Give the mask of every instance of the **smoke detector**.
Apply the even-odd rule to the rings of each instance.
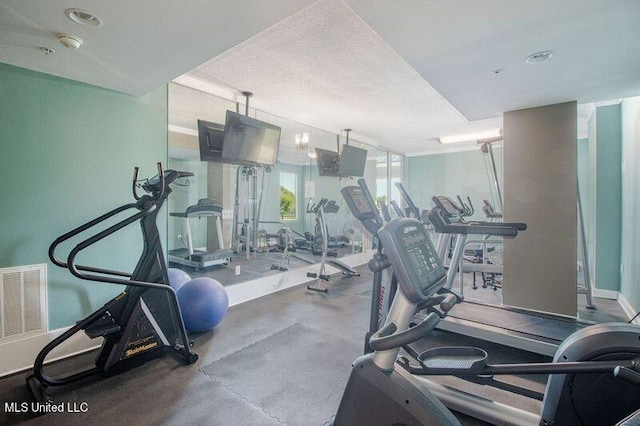
[[[66,34],[62,34],[58,36],[58,38],[59,42],[64,46],[68,48],[74,49],[78,49],[82,44],[82,40],[79,37],[71,35]]]

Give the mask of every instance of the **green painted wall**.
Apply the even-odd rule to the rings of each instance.
[[[462,198],[470,197],[475,209],[473,218],[480,219],[486,218],[481,208],[483,199],[492,200],[490,186],[490,182],[485,165],[485,157],[478,146],[478,150],[410,157],[408,159],[408,178],[406,187],[415,204],[422,210],[433,207],[431,199],[434,195],[439,194],[454,197],[459,194]],[[500,184],[502,188],[502,147],[496,146],[494,150],[497,171],[500,178]]]
[[[163,87],[140,99],[88,85],[6,65],[0,63],[0,171],[2,180],[0,219],[0,268],[48,262],[49,329],[54,329],[69,325],[99,307],[121,290],[120,286],[83,281],[73,278],[67,270],[55,267],[48,261],[47,249],[55,238],[77,226],[131,200],[131,182],[134,166],[140,166],[142,177],[156,174],[155,162],[167,160],[167,88]],[[142,246],[138,227],[134,226],[106,239],[102,244],[79,258],[80,262],[124,270],[132,270]],[[166,232],[166,221],[162,218],[161,231]]]
[[[621,225],[621,173],[622,145],[621,114],[620,104],[603,107],[597,107],[596,112],[596,144],[589,149],[595,149],[595,169],[591,168],[589,173],[595,172],[595,191],[589,195],[595,195],[595,226],[593,238],[595,253],[595,283],[597,288],[616,291],[620,291],[620,259]]]
[[[621,292],[630,303],[635,311],[640,310],[640,226],[638,226],[640,214],[640,97],[624,99],[621,105],[622,135],[622,160],[621,167],[622,173],[621,192],[622,196],[621,217]]]

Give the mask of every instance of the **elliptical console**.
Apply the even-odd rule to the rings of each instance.
[[[378,235],[381,241],[395,273],[404,296],[412,303],[417,304],[426,300],[444,286],[446,279],[446,272],[439,259],[435,249],[423,224],[414,219],[406,218],[398,218],[388,223]]]

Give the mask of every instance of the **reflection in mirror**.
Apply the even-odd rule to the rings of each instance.
[[[321,262],[325,234],[329,261],[371,249],[371,238],[351,215],[340,193],[342,187],[356,184],[357,177],[320,176],[316,157],[316,148],[342,153],[346,140],[344,132],[338,135],[250,108],[248,116],[281,129],[277,164],[271,167],[235,165],[220,161],[221,142],[227,111],[245,110],[236,103],[196,90],[171,83],[169,87],[169,168],[194,172],[188,186],[176,188],[168,204],[168,246],[170,266],[183,269],[193,277],[204,275],[212,277],[226,286]],[[387,169],[390,157],[387,152],[362,143],[350,137],[348,146],[367,150],[363,176],[377,199],[385,200],[391,190]],[[402,178],[403,157],[392,154],[391,181]],[[318,205],[322,205],[322,218],[320,214]]]
[[[492,157],[490,162],[487,150],[482,150],[480,145],[469,150],[409,157],[406,188],[411,198],[420,211],[429,210],[435,207],[432,197],[439,195],[449,197],[461,210],[459,215],[468,221],[486,221],[501,220],[496,217],[491,217],[483,206],[485,201],[498,209],[499,201],[495,188],[502,187],[502,145],[497,143],[492,146]],[[502,238],[469,237],[463,252],[463,274],[458,274],[454,286],[457,291],[462,291],[466,299],[500,305],[502,301],[501,293],[502,275]],[[449,240],[441,241],[441,250],[454,247],[455,241]],[[448,249],[445,262],[449,262],[454,251]],[[434,242],[441,237],[434,233]],[[398,193],[396,200],[402,200]]]

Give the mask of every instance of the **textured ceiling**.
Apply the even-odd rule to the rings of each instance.
[[[402,0],[254,0],[218,1],[200,0],[143,2],[76,0],[72,5],[62,0],[1,0],[0,5],[0,62],[7,63],[139,96],[177,78],[181,83],[199,81],[237,101],[237,91],[253,91],[252,106],[335,133],[353,127],[352,137],[403,153],[417,153],[443,149],[434,137],[501,126],[501,115],[505,111],[573,100],[585,103],[640,95],[640,0]],[[66,7],[84,8],[103,18],[105,24],[99,28],[80,27],[63,16]],[[60,46],[55,37],[65,31],[85,40],[81,49],[74,51]],[[534,65],[524,64],[525,56],[547,48],[556,52],[549,61]],[[57,49],[54,55],[43,56],[40,45]],[[497,76],[490,71],[498,68],[504,70]]]
[[[270,112],[312,125],[327,128],[337,133],[340,129],[353,128],[355,137],[365,141],[392,142],[395,150],[406,151],[427,138],[441,135],[444,129],[453,129],[466,125],[466,119],[447,103],[443,97],[418,74],[341,0],[322,0],[208,62],[189,74],[205,80],[221,82],[238,90],[251,90],[255,95],[255,105],[267,105]]]

